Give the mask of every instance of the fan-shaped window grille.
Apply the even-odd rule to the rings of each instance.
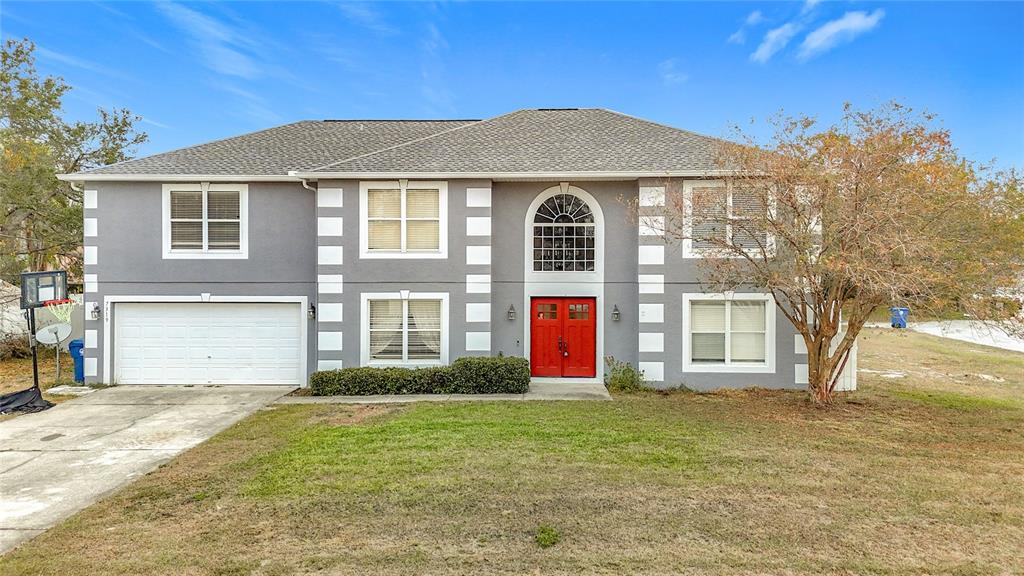
[[[561,193],[553,196],[545,201],[538,209],[534,217],[533,234],[533,270],[538,271],[582,271],[591,272],[595,270],[595,223],[593,214],[586,202],[574,195]]]

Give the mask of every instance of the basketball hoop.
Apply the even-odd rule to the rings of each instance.
[[[63,323],[69,323],[72,317],[74,308],[77,304],[75,301],[69,298],[43,301],[43,307],[49,310],[54,317]]]

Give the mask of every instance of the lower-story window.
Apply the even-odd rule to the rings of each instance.
[[[447,362],[446,331],[447,295],[410,294],[406,299],[399,294],[364,294],[364,344],[363,357],[366,364],[418,365],[442,364]]]
[[[684,321],[684,335],[683,363],[685,371],[706,372],[774,372],[774,305],[769,295],[755,294],[684,294],[683,299]]]

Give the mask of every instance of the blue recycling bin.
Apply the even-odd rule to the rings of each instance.
[[[909,308],[905,307],[890,307],[891,321],[891,328],[904,329],[907,327],[907,321],[909,314]]]
[[[81,339],[74,339],[69,342],[68,349],[74,363],[74,380],[77,382],[84,382],[84,341]]]

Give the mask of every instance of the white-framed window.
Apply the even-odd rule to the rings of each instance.
[[[750,372],[775,373],[775,304],[771,295],[759,293],[731,293],[723,294],[687,293],[682,296],[683,314],[683,372]]]
[[[245,259],[248,254],[248,186],[244,184],[197,183],[175,183],[162,186],[163,258],[168,259],[182,258],[187,259]]]
[[[362,293],[361,298],[361,358],[363,366],[422,366],[443,365],[448,363],[448,293],[413,293],[403,291],[394,293]]]
[[[722,249],[721,241],[741,248],[751,254],[760,255],[762,246],[766,247],[770,256],[774,251],[773,237],[765,230],[753,230],[753,216],[762,210],[772,210],[774,206],[765,206],[760,195],[754,191],[740,186],[727,185],[724,181],[687,181],[683,185],[685,226],[682,254],[684,258],[725,257],[742,257],[734,252]],[[702,206],[706,207],[700,217],[694,215],[695,198],[699,198]]]
[[[365,258],[447,258],[447,182],[397,180],[399,181],[360,182],[360,257]]]
[[[594,214],[586,201],[571,193],[557,193],[546,199],[536,210],[533,221],[533,272],[594,272],[596,264],[596,228]]]

